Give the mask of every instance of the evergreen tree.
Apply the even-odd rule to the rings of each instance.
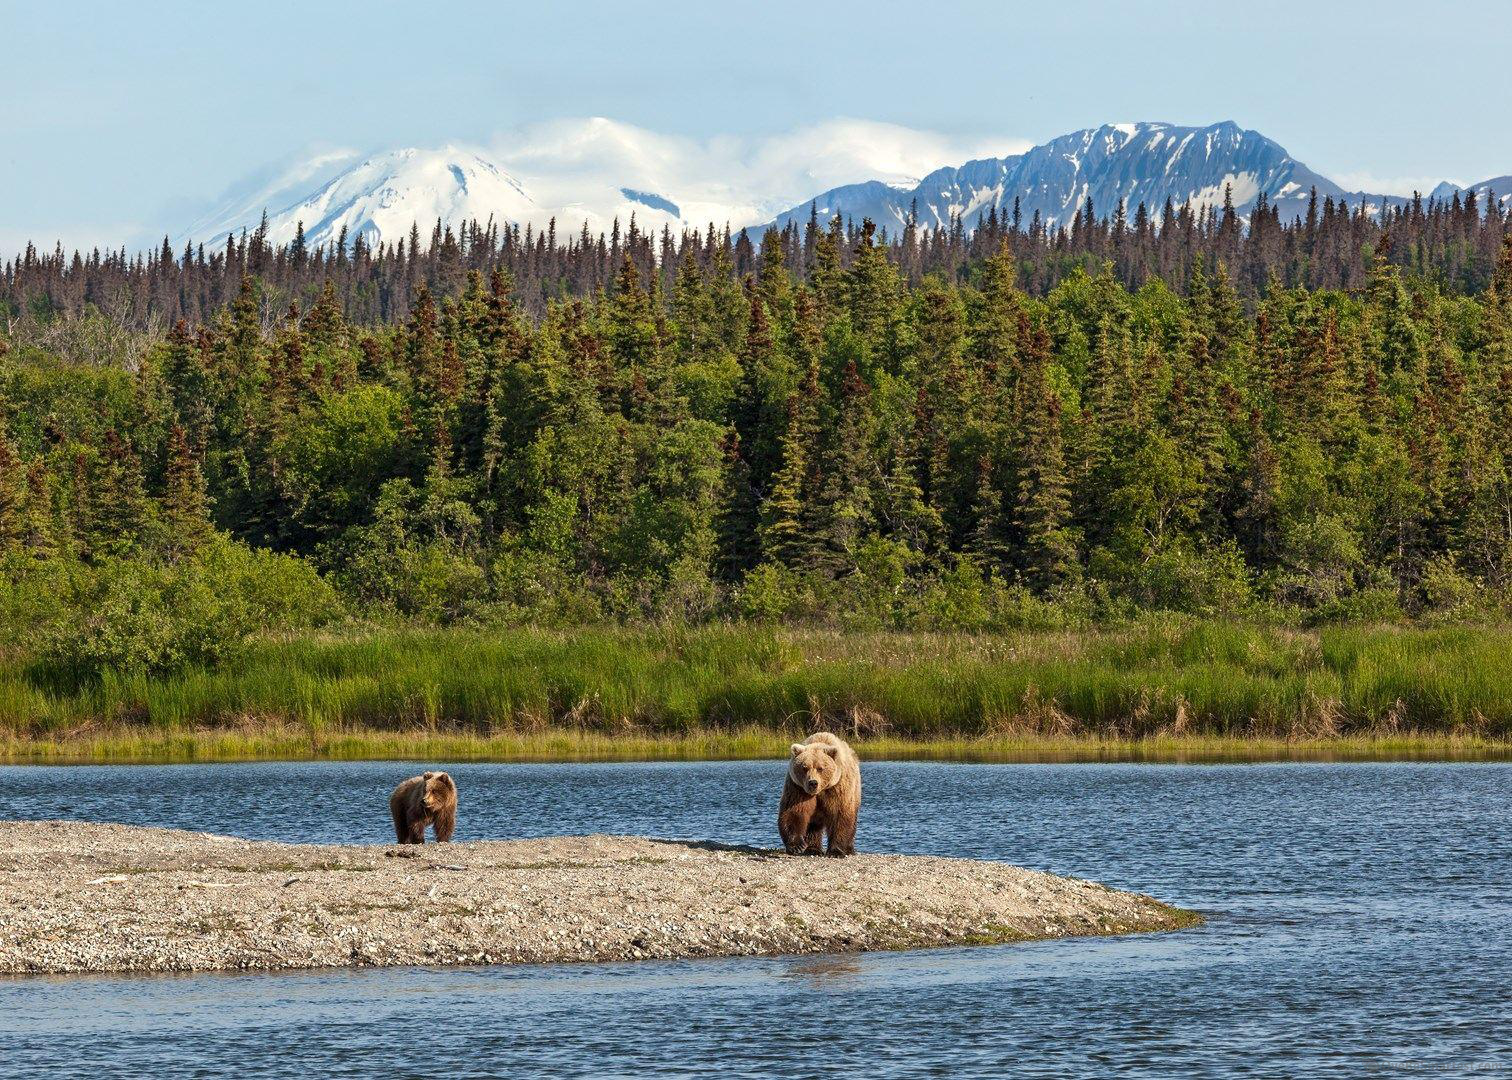
[[[841,255],[843,240],[841,220],[837,215],[830,223],[829,228],[816,236],[812,265],[807,282],[814,297],[820,325],[825,325],[844,305],[844,282]]]
[[[0,556],[19,549],[25,538],[25,514],[27,497],[25,471],[14,444],[5,429],[3,415],[0,415]]]
[[[855,330],[867,345],[871,354],[881,360],[892,370],[893,332],[901,284],[897,272],[884,249],[875,243],[875,224],[868,219],[863,222],[859,241],[845,279],[848,308]]]
[[[1061,401],[1049,382],[1049,337],[1042,327],[1036,329],[1024,362],[1018,389],[1018,437],[1015,451],[1018,479],[1013,522],[1022,541],[1021,568],[1026,581],[1038,590],[1047,590],[1065,581],[1076,569],[1075,540],[1069,528],[1070,500],[1062,449]]]
[[[89,503],[93,511],[89,527],[89,548],[96,553],[122,554],[131,551],[143,540],[153,522],[141,460],[136,450],[113,430],[106,432],[103,446],[91,483],[92,490]]]
[[[190,448],[184,429],[175,423],[170,432],[162,518],[168,550],[175,557],[195,551],[212,532],[203,476]]]
[[[27,553],[37,560],[47,560],[56,556],[60,549],[47,465],[41,460],[33,460],[27,469],[25,513],[23,519],[22,544]]]
[[[811,526],[808,502],[811,496],[810,463],[809,454],[814,434],[813,404],[794,392],[787,400],[787,423],[781,446],[781,464],[775,475],[770,494],[762,504],[759,534],[763,558],[793,569],[809,569],[817,562],[817,544]]]
[[[738,582],[744,574],[756,565],[762,550],[759,538],[761,526],[761,499],[751,479],[751,469],[744,459],[738,434],[730,431],[723,442],[724,466],[717,524],[717,572],[720,579],[728,583]]]
[[[835,400],[833,425],[825,442],[820,473],[812,507],[812,523],[819,567],[834,576],[853,571],[860,542],[874,528],[873,489],[879,474],[874,456],[870,390],[852,361],[846,366]]]

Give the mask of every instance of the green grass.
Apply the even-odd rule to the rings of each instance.
[[[314,736],[300,730],[268,726],[256,731],[108,729],[43,736],[0,737],[0,762],[50,764],[111,763],[173,763],[288,760],[369,760],[554,762],[570,761],[739,760],[785,757],[796,732],[698,732],[679,735],[607,734],[570,729],[534,734],[431,733],[410,731],[327,731]],[[865,736],[853,740],[860,754],[868,760],[933,760],[975,762],[1130,762],[1214,763],[1267,761],[1512,760],[1512,743],[1469,736],[1405,735],[1289,739],[1203,736],[1153,736],[1133,739],[1041,736],[917,739]]]
[[[1499,626],[1437,628],[1359,627],[1305,631],[1227,622],[1164,618],[1110,630],[999,635],[856,634],[721,626],[684,630],[655,629],[375,631],[260,641],[223,667],[162,677],[115,676],[69,693],[30,680],[23,658],[0,659],[0,756],[13,760],[180,760],[308,756],[465,758],[748,757],[781,753],[792,736],[826,725],[864,742],[872,754],[994,759],[1163,754],[1224,757],[1247,745],[1259,756],[1294,756],[1307,745],[1351,755],[1495,753],[1512,742],[1512,629]]]

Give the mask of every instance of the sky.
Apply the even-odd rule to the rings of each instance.
[[[0,253],[14,252],[26,239],[72,246],[137,244],[181,229],[251,177],[319,152],[465,143],[494,146],[514,132],[553,120],[599,116],[717,149],[727,138],[776,156],[825,152],[823,134],[836,119],[871,121],[921,132],[918,145],[943,154],[994,145],[1010,150],[1104,122],[1155,120],[1197,125],[1230,119],[1273,138],[1306,164],[1351,189],[1401,191],[1512,174],[1512,26],[1505,0],[1461,0],[1449,9],[1393,0],[1204,8],[1187,0],[1056,0],[1030,5],[972,0],[725,3],[699,0],[414,3],[262,0],[258,3],[0,0],[5,86],[0,95]]]

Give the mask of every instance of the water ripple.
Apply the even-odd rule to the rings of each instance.
[[[511,1076],[640,1075],[1089,1076],[1507,1075],[1512,1069],[1512,933],[1512,768],[1504,764],[980,765],[868,763],[861,840],[865,849],[994,858],[1140,890],[1211,913],[1206,928],[1175,934],[893,954],[580,966],[365,970],[286,974],[16,979],[0,982],[0,1073],[206,1075],[394,1075]],[[386,793],[414,768],[389,762],[203,766],[0,768],[0,818],[62,817],[177,826],[280,841],[387,842]],[[782,762],[448,766],[462,791],[459,839],[612,831],[772,845]]]

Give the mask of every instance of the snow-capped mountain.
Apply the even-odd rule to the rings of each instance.
[[[240,200],[190,227],[188,238],[210,242],[248,226],[255,227],[265,209],[269,216],[269,240],[282,245],[292,241],[302,223],[307,242],[320,245],[339,236],[344,228],[351,239],[361,234],[369,240],[402,238],[416,222],[426,228],[437,219],[448,221],[483,220],[512,221],[530,218],[538,208],[519,182],[495,163],[478,154],[452,147],[431,151],[404,149],[369,157],[347,167],[311,191],[290,194],[284,181],[252,197],[250,202]]]
[[[1488,197],[1494,196],[1499,205],[1504,209],[1512,207],[1512,174],[1491,179],[1467,186],[1456,185],[1448,182],[1440,183],[1430,194],[1434,198],[1447,203],[1457,193],[1464,199],[1466,193],[1473,191],[1483,207]]]
[[[811,201],[822,220],[838,213],[857,220],[867,216],[895,234],[907,221],[916,204],[919,224],[934,227],[962,214],[969,225],[992,205],[1010,208],[1017,196],[1025,226],[1036,212],[1047,225],[1067,225],[1090,197],[1097,215],[1110,215],[1121,198],[1131,218],[1140,201],[1157,217],[1168,198],[1178,207],[1189,200],[1194,207],[1221,205],[1228,187],[1237,211],[1247,215],[1263,191],[1285,219],[1305,211],[1311,189],[1336,199],[1346,194],[1340,186],[1307,168],[1273,140],[1229,121],[1205,127],[1184,127],[1161,123],[1113,124],[1068,134],[1014,156],[981,160],[936,170],[911,189],[876,183],[849,185],[824,192]],[[805,202],[777,217],[775,224],[808,219],[811,205]]]
[[[1168,198],[1174,205],[1219,206],[1228,191],[1239,214],[1247,217],[1262,192],[1286,220],[1306,213],[1310,192],[1378,209],[1402,196],[1350,192],[1304,165],[1273,140],[1228,121],[1201,128],[1157,123],[1114,124],[1078,131],[1007,156],[979,157],[958,166],[937,166],[951,154],[983,147],[891,125],[841,120],[773,138],[696,142],[601,119],[551,122],[515,132],[497,148],[404,149],[363,157],[343,151],[311,159],[223,204],[178,237],[214,246],[230,232],[253,229],[266,211],[271,241],[289,243],[301,224],[311,246],[361,234],[370,242],[397,242],[416,224],[426,238],[437,219],[454,224],[473,219],[545,229],[554,220],[558,236],[628,227],[632,214],[642,231],[704,229],[710,224],[754,231],[818,217],[870,218],[895,235],[916,208],[920,224],[935,228],[959,214],[970,227],[993,204],[1007,211],[1017,197],[1025,226],[1037,212],[1047,226],[1067,225],[1089,197],[1098,216],[1110,214],[1121,199],[1130,218],[1140,202],[1157,218]],[[1504,205],[1512,205],[1512,176],[1472,186],[1481,199],[1493,188]],[[1445,183],[1431,194],[1444,199],[1469,189]]]
[[[944,161],[1023,146],[1011,140],[961,139],[872,121],[836,120],[767,137],[694,139],[668,135],[601,118],[547,121],[501,135],[490,148],[457,146],[389,151],[364,157],[348,151],[326,152],[249,183],[179,235],[179,242],[223,243],[227,234],[255,228],[266,210],[273,242],[288,242],[302,220],[309,244],[333,241],[343,227],[372,241],[397,242],[417,223],[426,239],[437,217],[452,224],[473,218],[545,228],[554,218],[559,236],[577,232],[586,222],[591,233],[609,232],[616,217],[625,228],[633,215],[642,230],[748,226],[767,221],[813,192],[859,178],[874,177],[909,186]]]

